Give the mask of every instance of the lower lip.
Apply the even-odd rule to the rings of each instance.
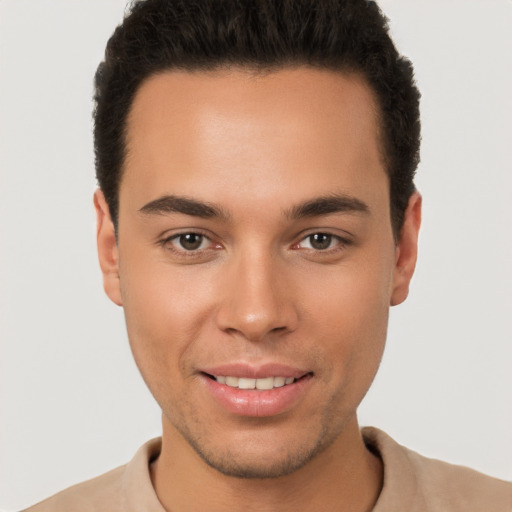
[[[220,383],[204,375],[203,379],[207,388],[220,405],[228,411],[236,415],[254,417],[263,417],[276,415],[287,411],[303,396],[312,377],[310,373],[291,384],[269,390],[245,390],[228,386]]]

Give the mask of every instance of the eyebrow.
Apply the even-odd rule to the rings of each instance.
[[[299,204],[284,212],[288,218],[295,219],[299,219],[338,213],[361,213],[368,214],[370,210],[367,204],[360,200],[354,197],[342,194],[336,194],[315,198]]]
[[[293,219],[299,219],[337,213],[369,213],[369,206],[357,198],[342,194],[336,194],[334,195],[324,196],[312,199],[296,205],[291,208],[284,211],[284,215],[288,218]],[[163,215],[171,213],[178,213],[203,218],[219,218],[223,220],[229,219],[230,215],[220,207],[214,204],[197,200],[183,196],[165,195],[146,204],[138,211],[144,214]]]
[[[219,207],[210,203],[200,201],[183,196],[165,195],[148,203],[138,210],[145,214],[163,215],[171,213],[178,213],[203,218],[217,218],[226,219],[230,216]]]

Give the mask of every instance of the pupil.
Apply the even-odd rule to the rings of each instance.
[[[194,250],[199,248],[202,242],[203,236],[199,234],[193,233],[186,234],[180,235],[180,243],[184,249],[189,250]]]
[[[311,242],[311,246],[316,249],[320,250],[324,250],[328,248],[329,248],[330,244],[331,244],[332,236],[328,234],[319,233],[315,233],[317,234],[312,235],[310,240]]]

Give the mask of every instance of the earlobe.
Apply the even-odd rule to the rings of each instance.
[[[96,212],[97,222],[97,247],[100,266],[103,276],[103,283],[104,289],[108,297],[117,305],[122,306],[119,272],[119,255],[115,231],[113,222],[111,218],[109,208],[102,191],[99,188],[94,195],[94,204]]]
[[[396,248],[396,253],[393,283],[393,287],[390,304],[393,306],[401,303],[407,298],[409,290],[409,285],[415,269],[417,257],[418,237],[421,221],[421,211],[422,197],[416,190],[411,196],[405,213],[404,220]]]

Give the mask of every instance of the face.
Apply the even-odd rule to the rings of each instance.
[[[256,76],[244,70],[220,72],[168,72],[151,78],[142,85],[134,101],[128,121],[128,153],[121,183],[117,245],[102,193],[96,195],[99,252],[107,294],[124,309],[131,348],[144,379],[164,413],[164,436],[173,436],[190,446],[209,464],[225,474],[257,477],[282,475],[298,469],[331,446],[356,422],[356,410],[376,373],[385,342],[389,305],[403,301],[414,266],[419,206],[411,206],[399,244],[395,244],[390,221],[389,184],[382,160],[374,97],[364,81],[357,76],[303,68]]]

